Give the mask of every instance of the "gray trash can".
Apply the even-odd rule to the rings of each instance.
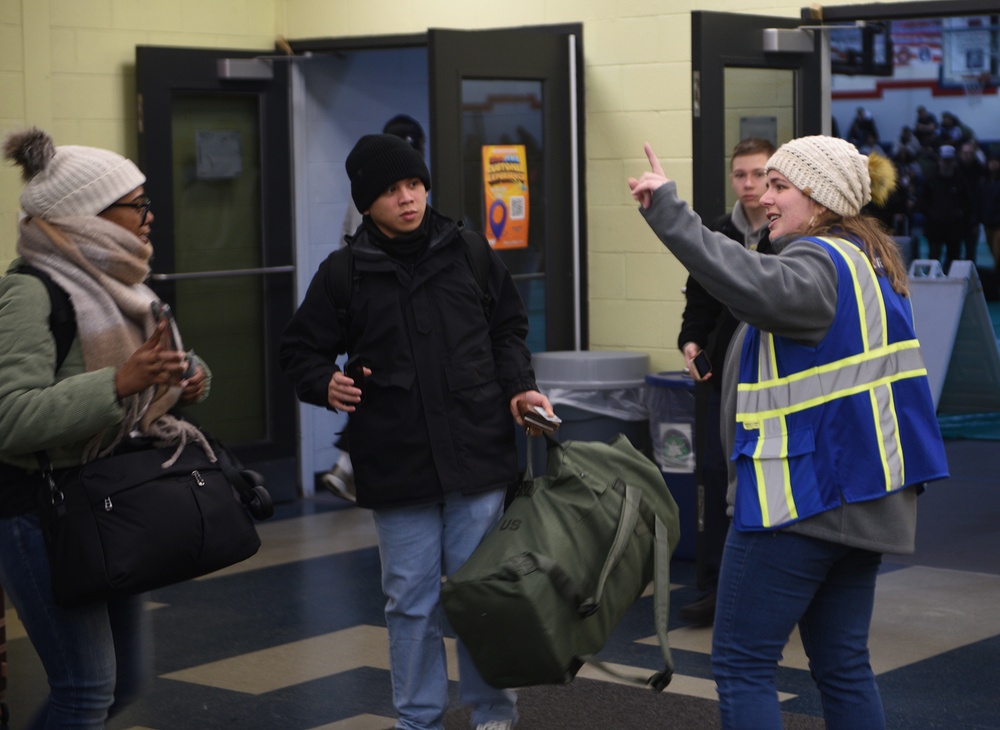
[[[560,442],[571,440],[608,442],[622,432],[639,451],[649,454],[648,411],[645,400],[645,377],[649,370],[649,356],[645,353],[610,351],[552,351],[533,355],[533,365],[539,390],[547,396],[563,423],[554,436]],[[543,474],[545,466],[544,448],[533,448],[533,470]]]

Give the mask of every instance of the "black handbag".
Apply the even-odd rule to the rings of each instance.
[[[131,445],[117,453],[71,469],[52,470],[46,455],[39,454],[44,476],[39,507],[51,568],[52,587],[56,603],[65,606],[82,605],[140,593],[207,574],[254,556],[261,544],[252,519],[268,519],[274,510],[260,474],[247,469],[218,441],[210,440],[218,461],[211,462],[200,444],[188,443],[170,468],[161,467],[175,452],[175,447],[156,448],[149,444]]]

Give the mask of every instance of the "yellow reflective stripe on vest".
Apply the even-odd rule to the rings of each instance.
[[[870,394],[873,423],[877,432],[886,491],[904,485],[902,449],[891,384],[898,380],[927,375],[917,339],[887,345],[887,314],[876,274],[866,255],[855,246],[841,239],[823,238],[841,256],[852,276],[852,286],[857,304],[863,352],[840,360],[783,377],[778,376],[773,335],[761,330],[758,357],[758,383],[740,383],[738,390],[736,419],[747,429],[761,429],[753,457],[763,526],[780,525],[797,518],[788,462],[787,416],[843,398],[866,392]]]

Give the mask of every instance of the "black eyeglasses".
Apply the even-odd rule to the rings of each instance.
[[[125,207],[134,208],[136,211],[141,213],[140,227],[145,224],[151,205],[151,200],[148,196],[144,196],[132,202],[117,202],[110,205],[107,207]]]

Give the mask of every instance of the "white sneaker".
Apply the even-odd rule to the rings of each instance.
[[[512,730],[514,724],[510,721],[488,721],[490,722],[480,723],[476,726],[476,730]]]
[[[322,475],[321,482],[335,495],[352,503],[356,502],[356,491],[353,474],[346,471],[339,464],[334,466],[331,470]]]

